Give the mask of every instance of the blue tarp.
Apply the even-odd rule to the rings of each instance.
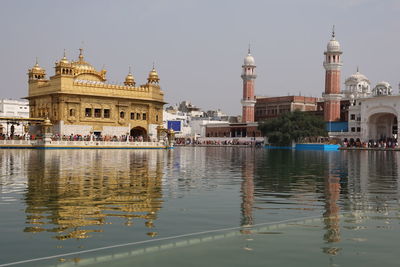
[[[167,121],[167,128],[170,129],[174,130],[176,132],[180,132],[181,130],[181,125],[182,121]]]
[[[338,150],[340,146],[339,145],[329,144],[296,144],[295,150],[315,150],[334,151]]]

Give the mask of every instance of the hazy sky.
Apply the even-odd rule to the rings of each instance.
[[[4,0],[0,9],[1,55],[0,71],[1,85],[1,98],[20,98],[27,95],[27,70],[33,66],[37,57],[49,76],[54,74],[54,62],[62,57],[65,48],[69,59],[77,59],[79,47],[83,44],[85,59],[99,69],[104,65],[108,72],[107,77],[110,82],[123,82],[130,65],[138,84],[144,84],[154,60],[159,74],[167,103],[174,104],[186,99],[205,110],[220,108],[233,116],[241,113],[240,99],[242,95],[241,66],[250,41],[257,68],[256,95],[274,96],[287,94],[321,96],[324,86],[323,53],[330,38],[332,25],[336,24],[336,35],[343,49],[343,60],[342,85],[345,78],[355,72],[357,67],[371,80],[373,86],[381,80],[389,81],[397,94],[400,77],[400,0],[258,0],[200,0],[106,1],[96,0],[74,1],[12,1]]]

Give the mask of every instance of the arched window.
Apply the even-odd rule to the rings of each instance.
[[[125,112],[121,111],[120,114],[120,118],[124,118],[125,114]]]
[[[71,116],[75,116],[75,110],[74,109],[70,109],[69,112],[70,117]]]

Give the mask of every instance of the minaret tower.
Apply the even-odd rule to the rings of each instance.
[[[256,79],[255,68],[256,68],[254,59],[250,52],[250,46],[247,55],[244,60],[244,64],[242,67],[242,72],[241,77],[243,80],[243,99],[241,100],[242,108],[242,122],[254,122],[254,107],[256,102],[254,95],[254,80]]]
[[[332,32],[332,37],[327,46],[327,50],[324,52],[325,58],[323,65],[326,71],[325,80],[325,93],[323,94],[324,100],[324,120],[328,122],[336,121],[340,121],[340,108],[341,90],[340,86],[342,62],[341,57],[342,53],[341,48],[339,42],[335,38],[335,31],[334,26]]]

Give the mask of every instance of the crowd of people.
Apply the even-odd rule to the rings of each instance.
[[[119,136],[115,135],[84,135],[74,134],[76,135],[70,134],[72,135],[54,135],[52,136],[52,140],[57,141],[102,141],[123,142],[142,142],[151,141],[147,139],[149,138],[144,138],[143,136],[139,136],[135,137],[127,135],[123,135]]]
[[[356,140],[352,139],[348,140],[349,139],[344,139],[343,144],[344,147],[348,147],[369,148],[398,148],[398,143],[397,139],[393,138],[382,138],[378,140],[369,140],[368,142],[362,141],[358,138]]]
[[[119,136],[115,135],[81,135],[77,134],[65,135],[60,135],[56,134],[51,137],[52,141],[102,141],[125,142],[147,142],[151,139],[141,136],[133,137],[134,136],[123,135]],[[0,134],[0,140],[39,140],[43,139],[43,135],[36,135],[32,134],[32,135],[27,134],[23,135],[14,135]]]
[[[239,141],[239,139],[223,140],[203,140],[199,139],[197,140],[189,138],[178,138],[175,140],[175,144],[179,146],[191,145],[196,146],[233,146],[237,145],[254,146],[261,146],[262,144],[263,143],[252,140],[254,141]]]

